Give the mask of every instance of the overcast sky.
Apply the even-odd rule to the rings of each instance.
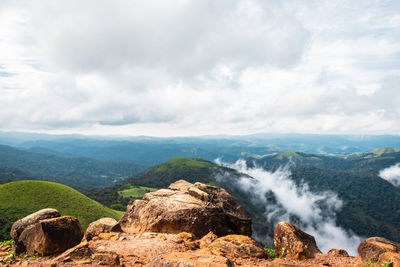
[[[56,0],[30,1],[0,0],[0,130],[36,131],[54,133],[70,133],[175,136],[182,135],[227,134],[245,134],[263,132],[277,132],[379,134],[400,134],[400,1],[368,0],[297,0],[257,0],[145,1]]]

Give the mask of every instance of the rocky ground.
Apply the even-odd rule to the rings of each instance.
[[[268,259],[265,257],[255,257],[244,252],[242,256],[235,256],[224,250],[211,247],[205,248],[201,248],[194,246],[194,242],[187,238],[185,233],[179,234],[151,233],[134,234],[118,233],[103,233],[93,240],[81,243],[78,247],[87,249],[94,253],[89,256],[84,257],[82,252],[78,252],[79,249],[75,248],[60,255],[57,255],[27,259],[17,259],[14,261],[6,261],[6,251],[10,251],[11,247],[5,248],[0,257],[0,266],[83,266],[200,266],[274,266],[278,267],[301,266],[363,266],[361,259],[358,257],[348,257],[326,254],[317,254],[315,258],[303,260],[275,259]]]

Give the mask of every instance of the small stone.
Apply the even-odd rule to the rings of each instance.
[[[248,236],[240,235],[230,235],[218,238],[208,245],[208,248],[211,248],[211,252],[214,254],[218,254],[226,257],[232,260],[239,258],[267,258],[267,255],[262,246]]]
[[[102,233],[109,233],[113,231],[117,228],[116,227],[118,223],[115,219],[111,218],[102,218],[100,219],[89,224],[89,225],[85,233],[84,238],[85,240],[89,241],[95,237]]]
[[[335,248],[333,248],[329,250],[328,253],[328,254],[338,256],[349,257],[349,255],[346,250]]]
[[[210,244],[218,238],[219,237],[212,232],[209,232],[208,234],[204,236],[200,239],[200,243],[199,245],[201,249],[208,247]]]
[[[97,253],[93,254],[92,259],[93,257],[93,262],[97,263],[101,265],[113,266],[117,266],[120,264],[119,255],[113,252],[103,252],[101,253]]]

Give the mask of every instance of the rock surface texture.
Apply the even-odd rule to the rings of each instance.
[[[250,257],[259,258],[267,258],[266,252],[264,251],[263,247],[248,236],[238,235],[229,235],[222,237],[218,238],[211,243],[206,247],[211,253],[223,256],[229,259],[244,258],[252,258]]]
[[[18,241],[19,237],[24,230],[29,226],[34,224],[40,221],[41,220],[59,217],[61,216],[59,212],[55,209],[54,209],[46,208],[48,209],[43,209],[29,215],[15,222],[12,226],[10,234],[11,238],[15,241]]]
[[[381,237],[370,237],[361,242],[359,246],[358,247],[358,253],[362,260],[364,261],[368,261],[374,258],[379,260],[380,255],[387,252],[398,253],[400,253],[400,244]]]
[[[136,200],[128,206],[127,211],[122,218],[119,223],[123,231],[128,233],[151,232],[172,233],[189,232],[194,234],[198,239],[211,231],[220,236],[231,234],[251,235],[251,219],[248,213],[228,192],[221,188],[199,183],[192,184],[186,181],[180,180],[170,185],[168,189],[162,189],[155,192],[147,193],[142,200]]]
[[[334,248],[333,248],[329,250],[328,253],[328,254],[341,256],[345,257],[349,257],[349,255],[347,251],[342,249]]]
[[[384,252],[386,253],[381,254],[378,259],[381,266],[385,266],[385,264],[387,264],[391,262],[392,266],[389,267],[400,267],[400,253],[388,252]]]
[[[274,232],[274,247],[277,254],[282,257],[299,260],[316,257],[314,256],[318,253],[321,253],[316,244],[314,237],[304,232],[297,227],[288,222],[281,222],[276,225]]]
[[[117,221],[115,219],[111,218],[102,218],[98,220],[89,224],[84,236],[84,240],[88,241],[92,240],[95,236],[97,236],[102,233],[109,233],[113,231],[120,231],[120,228]]]
[[[43,255],[47,255],[64,251],[80,243],[83,236],[82,229],[79,222],[76,218],[69,216],[64,216],[55,218],[42,220],[26,228],[21,234],[16,244],[16,251],[26,251],[27,255],[33,256],[36,254]]]

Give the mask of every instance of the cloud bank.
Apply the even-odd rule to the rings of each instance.
[[[0,3],[0,91],[0,130],[22,130],[55,132],[110,133],[159,135],[242,134],[261,132],[364,133],[400,133],[400,96],[397,92],[400,79],[400,6],[396,1],[348,0],[339,2],[312,0],[306,2],[269,0],[205,1],[174,0],[163,3],[159,1],[76,1],[45,0],[39,5],[27,0],[13,1],[5,0]]]
[[[318,246],[325,254],[331,248],[339,247],[346,250],[352,255],[357,255],[357,248],[362,239],[354,234],[340,227],[336,224],[335,217],[337,211],[342,207],[343,203],[335,193],[327,191],[320,193],[315,193],[311,192],[307,184],[297,186],[290,177],[291,173],[288,167],[281,168],[272,173],[258,167],[248,168],[244,160],[240,160],[233,164],[222,164],[254,178],[242,177],[237,181],[235,186],[244,192],[249,193],[249,198],[265,207],[264,216],[268,224],[275,225],[281,221],[289,221],[315,237]],[[217,176],[218,179],[227,179],[223,176]]]
[[[390,167],[384,169],[379,172],[379,175],[381,178],[386,180],[392,184],[397,187],[400,187],[400,163],[398,163]]]

